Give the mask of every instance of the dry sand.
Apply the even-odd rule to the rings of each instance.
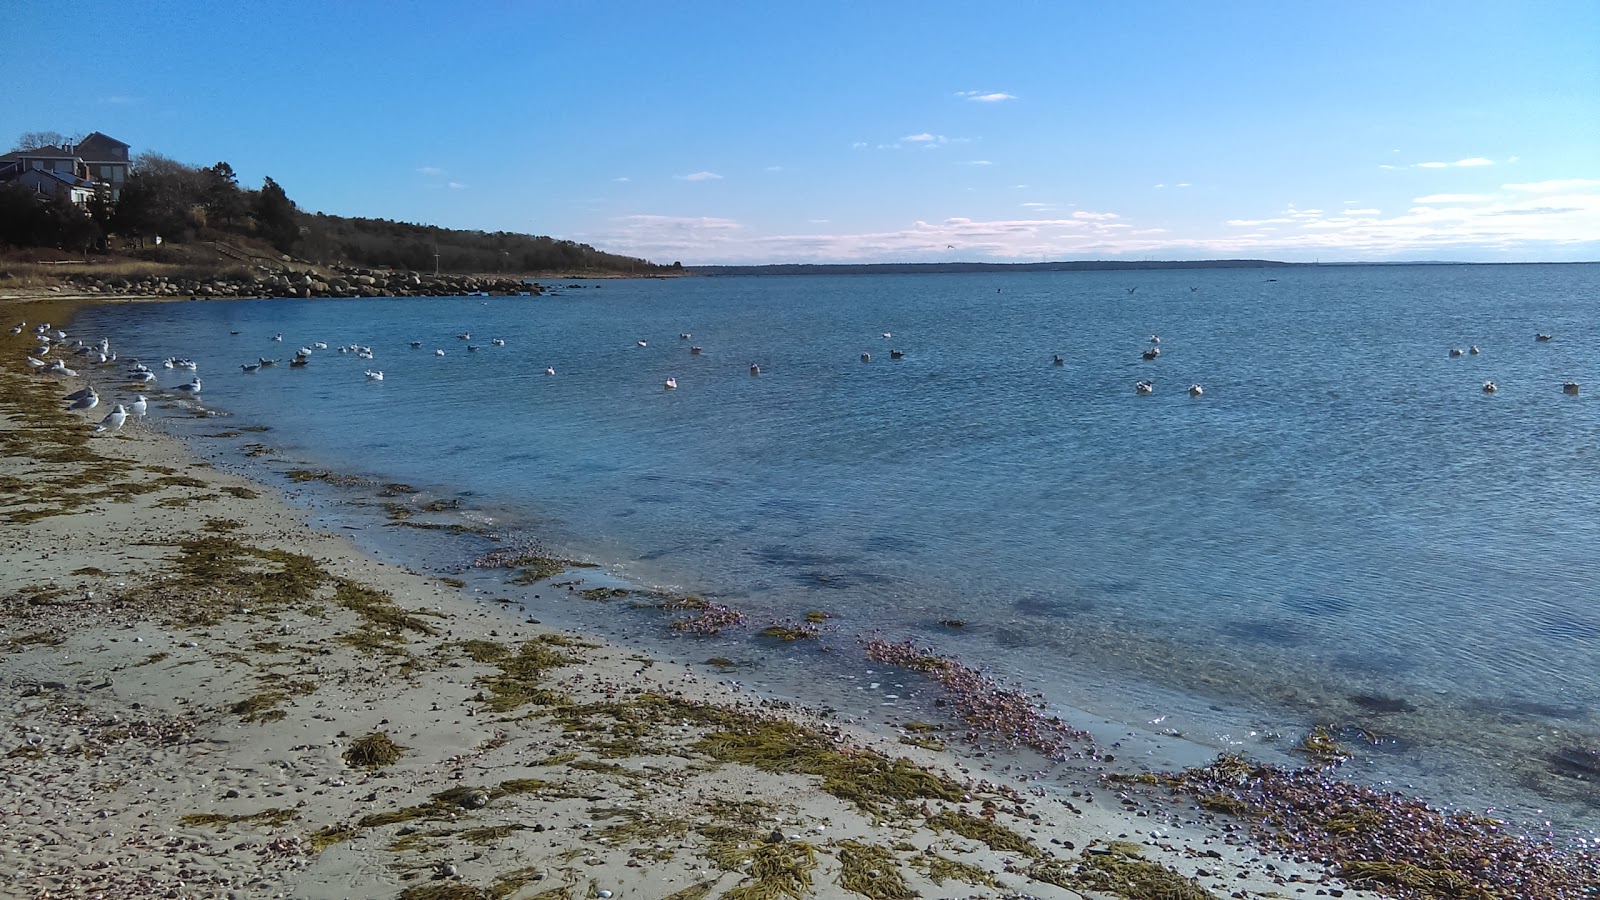
[[[21,365],[32,331],[0,338],[0,769],[0,895],[13,897],[586,898],[1338,896],[1340,887],[1313,865],[1263,857],[1183,804],[1121,803],[1115,787],[1093,782],[1061,795],[998,779],[950,752],[910,745],[747,694],[734,683],[588,638],[531,625],[521,611],[468,596],[440,580],[369,559],[338,536],[317,531],[268,488],[210,468],[147,422],[130,422],[119,435],[90,434],[111,403],[69,414],[57,400],[86,381],[38,375]],[[1158,894],[1127,879],[1164,868],[1190,879],[1191,893]],[[11,304],[0,327],[69,314],[64,305]],[[350,752],[377,734],[398,747],[398,758],[367,767]],[[115,383],[114,366],[94,373],[103,391]]]

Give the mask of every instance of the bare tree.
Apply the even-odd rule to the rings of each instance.
[[[60,132],[52,131],[29,131],[20,135],[17,142],[19,150],[33,150],[53,146],[57,147],[66,146],[69,142],[69,138]]]

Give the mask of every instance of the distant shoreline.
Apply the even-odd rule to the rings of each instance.
[[[684,266],[687,275],[706,277],[733,275],[844,275],[867,274],[934,274],[1159,270],[1210,269],[1251,269],[1432,266],[1553,265],[1589,265],[1595,261],[1518,262],[1399,261],[1393,262],[1370,262],[1352,261],[1304,263],[1254,259],[1226,260],[1157,261],[1129,261],[1113,260],[1024,263],[963,262],[937,263],[780,264]]]

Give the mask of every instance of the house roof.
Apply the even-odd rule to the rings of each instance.
[[[31,158],[52,159],[69,159],[76,158],[76,154],[70,150],[52,145],[28,150],[16,150],[0,155],[0,160],[14,160]]]
[[[96,130],[86,137],[76,145],[75,151],[78,155],[87,159],[94,157],[112,158],[121,160],[125,160],[130,145],[110,137]],[[123,153],[112,155],[107,153],[114,149],[120,149]]]
[[[48,170],[26,170],[18,178],[25,178],[29,176],[34,176],[51,179],[71,187],[88,190],[95,189],[95,182],[84,179],[71,175]]]

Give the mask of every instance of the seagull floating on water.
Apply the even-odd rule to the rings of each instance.
[[[305,367],[309,363],[309,358],[305,356],[297,355],[291,359],[289,365],[292,367]]]
[[[493,338],[490,343],[494,346],[505,346],[505,340],[498,338]]]
[[[643,340],[636,341],[637,345],[642,348],[647,346],[647,342]]]
[[[1159,347],[1153,346],[1141,353],[1142,358],[1146,360],[1153,360],[1159,357],[1161,352]]]
[[[1482,391],[1487,394],[1492,394],[1497,392],[1498,388],[1494,381],[1491,380],[1483,382]]]
[[[1553,335],[1548,333],[1536,333],[1536,341],[1543,342],[1547,342],[1553,340]]]
[[[1562,387],[1564,393],[1570,395],[1578,395],[1580,391],[1580,383],[1573,381],[1566,381]]]
[[[899,350],[891,350],[890,357],[893,360],[899,360],[904,358],[904,352]]]
[[[119,431],[127,419],[127,413],[123,405],[117,403],[106,417],[95,427],[95,433]]]
[[[758,376],[761,374],[761,370],[758,364],[754,363],[751,363],[750,368],[750,374],[753,376]]]
[[[329,345],[325,342],[322,342],[314,342],[312,346],[316,349],[327,349]]]
[[[380,381],[384,380],[384,373],[380,370],[375,370],[369,369],[364,372],[367,379],[375,381]]]
[[[265,358],[258,358],[259,365],[264,368],[267,367],[272,367],[277,364],[278,360]]]
[[[277,333],[269,340],[276,342],[282,342],[283,338],[282,333]]]
[[[241,370],[246,373],[256,372],[261,368],[262,364],[259,362],[254,364],[241,364]]]
[[[1463,351],[1459,348],[1451,348],[1448,355],[1452,358],[1458,358],[1464,355]]]
[[[1479,347],[1475,344],[1470,346],[1468,352],[1472,355],[1479,355],[1481,352]]]
[[[1194,397],[1199,397],[1203,395],[1203,387],[1197,383],[1191,385],[1189,389],[1189,396]]]
[[[679,338],[684,340],[688,340],[692,338],[692,334],[687,332],[683,332],[685,333],[680,333]]]
[[[1154,387],[1153,382],[1149,381],[1140,381],[1136,383],[1136,393],[1139,395],[1148,395],[1153,393]]]
[[[191,394],[197,394],[201,391],[202,385],[200,378],[196,377],[191,382],[176,386],[175,390],[182,391]]]
[[[668,390],[676,389],[678,385],[674,377],[668,377],[664,383],[664,388]]]
[[[441,349],[436,349],[433,354],[438,357],[444,357],[446,352]]]
[[[1059,354],[1055,354],[1052,361],[1053,365],[1058,366],[1064,366],[1065,359]]]
[[[870,353],[862,353],[860,356],[860,362],[867,363],[871,361],[871,357]]]
[[[698,346],[691,346],[690,351],[691,355],[701,355],[702,351],[702,348]]]
[[[423,343],[423,342],[419,340],[415,340],[410,342],[410,346],[413,348],[421,348]]]

